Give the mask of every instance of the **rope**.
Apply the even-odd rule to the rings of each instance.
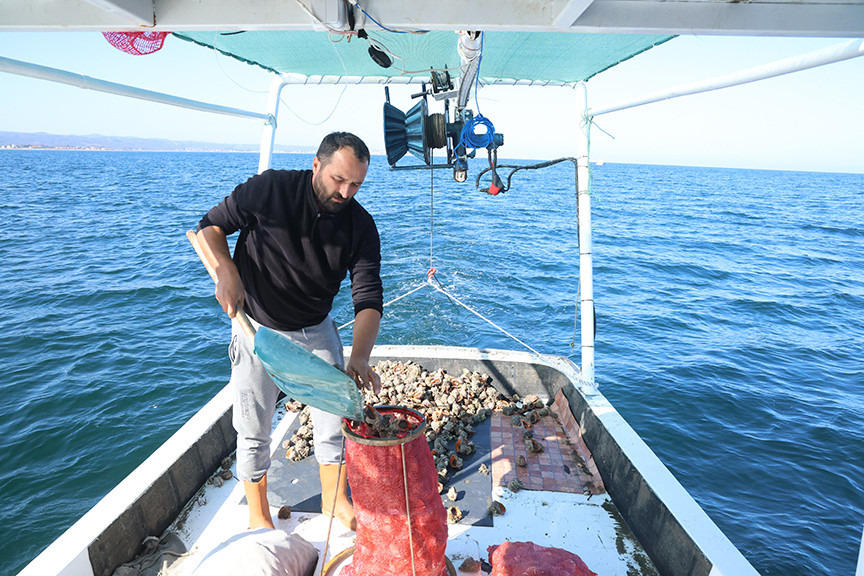
[[[468,148],[475,149],[486,148],[491,151],[496,148],[494,143],[495,129],[491,121],[480,113],[478,93],[480,80],[479,69],[482,61],[485,33],[480,32],[480,47],[475,59],[471,60],[463,77],[463,81],[470,73],[474,73],[473,82],[460,84],[457,106],[461,108],[467,104],[471,86],[473,83],[477,115],[466,122],[460,133],[459,141],[453,150],[457,150],[462,146],[466,152]],[[457,157],[457,163],[461,169],[468,169],[467,163]],[[477,126],[482,126],[486,129],[481,133],[477,133]]]
[[[461,143],[468,147],[476,149],[489,147],[493,144],[495,131],[494,126],[490,120],[478,112],[478,115],[474,117],[464,125],[460,135],[460,139]],[[477,134],[476,129],[479,126],[483,126],[486,130],[482,133]]]
[[[421,284],[412,289],[406,293],[393,299],[388,302],[383,304],[384,309],[385,308],[394,303],[404,298],[426,286],[426,283],[421,283]],[[352,320],[338,327],[339,331],[340,330],[347,327],[352,325],[356,320]],[[432,269],[433,274],[436,269]]]
[[[480,188],[480,178],[487,172],[503,168],[512,168],[511,172],[507,175],[506,184],[500,191],[505,192],[510,189],[511,181],[514,174],[521,170],[531,170],[545,168],[561,162],[568,161],[574,163],[574,170],[577,166],[577,159],[574,157],[565,157],[530,165],[499,165],[492,167],[486,168],[479,172],[475,180],[475,187],[482,192],[488,192],[488,188],[484,189]]]
[[[435,290],[440,292],[469,311],[485,321],[526,348],[533,353],[542,358],[544,355],[534,349],[489,319],[467,305],[451,294],[450,294],[439,285],[437,286],[430,282],[429,285]]]
[[[433,278],[436,271],[433,263],[434,215],[434,170],[430,170],[430,249],[430,266],[427,275],[427,280]],[[430,151],[430,165],[434,165],[434,149]]]
[[[404,443],[400,444],[402,460],[403,482],[405,490],[406,516],[407,517],[408,529],[409,544],[411,555],[412,575],[416,576],[416,571],[411,523],[409,499],[407,474],[405,458]]]
[[[392,33],[409,34],[424,34],[428,32],[428,30],[402,30],[392,29],[385,26],[373,17],[365,10],[360,6],[358,2],[354,1],[350,1],[350,5],[351,4],[359,10],[370,20],[384,30]]]
[[[431,282],[437,271],[433,264],[434,256],[434,213],[433,209],[434,203],[434,170],[430,170],[430,262],[430,266],[426,274],[428,282]],[[424,287],[426,283],[421,284],[392,300],[383,304],[382,308],[386,308],[392,304],[410,295]],[[353,324],[356,320],[352,320],[342,325],[338,326],[339,331]],[[434,164],[434,151],[432,151],[430,158],[432,164]]]
[[[542,354],[509,332],[469,306],[445,290],[435,275],[437,269],[433,268],[427,272],[427,280],[414,288],[383,305],[385,308],[394,303],[428,286],[441,293],[449,299],[463,307],[521,345],[540,358],[546,358],[546,355]],[[355,322],[353,320],[338,327],[340,330],[349,326]]]
[[[434,266],[434,171],[430,171],[430,264],[426,276],[426,282],[410,290],[404,294],[384,304],[386,307],[416,292],[427,285],[439,292],[455,303],[461,306],[525,348],[539,358],[546,359],[546,355],[541,353],[456,297],[445,290],[436,276],[437,270]],[[478,174],[475,183],[478,190],[485,191],[479,188],[480,177],[487,172],[491,171],[495,173],[496,168],[512,168],[507,177],[507,185],[500,191],[506,191],[510,189],[511,180],[514,174],[521,170],[538,169],[548,167],[566,161],[573,163],[574,167],[574,182],[578,194],[578,160],[573,157],[565,157],[529,165],[500,165],[496,166],[490,156],[490,167],[483,170]],[[488,125],[488,131],[484,136],[488,136],[490,140],[494,139],[494,128],[487,119],[478,114],[474,122],[469,123],[466,127],[479,123]],[[575,344],[578,322],[578,303],[574,319],[574,332],[571,347]],[[353,320],[338,327],[340,330],[353,324]],[[483,145],[475,141],[469,144]],[[577,284],[577,295],[579,291],[579,284]]]
[[[337,475],[336,489],[334,492],[334,497],[329,520],[327,534],[325,539],[325,543],[322,555],[322,567],[319,576],[323,576],[323,573],[326,566],[327,556],[332,525],[335,514],[336,501],[338,494],[338,487],[341,480],[342,469],[345,464],[343,464],[344,460],[345,442],[345,438],[343,435],[341,444],[340,463]],[[322,493],[322,508],[324,503]]]
[[[569,345],[571,349],[575,348],[576,338],[579,331],[579,322],[578,317],[580,290],[581,292],[581,278],[577,280],[577,301],[575,306],[574,315],[574,325],[573,336]]]

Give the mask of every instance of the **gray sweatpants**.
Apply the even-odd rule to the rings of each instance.
[[[270,467],[272,419],[274,415],[279,390],[253,352],[254,347],[240,327],[236,319],[232,323],[232,339],[228,349],[232,365],[231,382],[235,390],[233,425],[238,434],[237,445],[237,471],[241,481],[259,482]],[[292,340],[329,363],[344,369],[343,349],[334,320],[329,315],[321,324],[296,331],[279,331]],[[310,407],[314,429],[313,437],[316,460],[321,464],[335,464],[340,462],[342,440],[341,431],[341,417]]]

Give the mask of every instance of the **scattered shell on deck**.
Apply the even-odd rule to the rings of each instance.
[[[524,429],[523,432],[523,438],[528,439],[533,438],[533,430],[529,429]]]
[[[220,476],[222,480],[229,480],[233,478],[233,474],[231,470],[229,469],[222,469],[218,474],[219,478]]]
[[[527,451],[531,453],[542,453],[544,450],[542,446],[532,438],[533,439],[526,439],[525,442]]]
[[[437,483],[438,487],[438,492],[439,494],[443,493],[444,486],[443,483],[439,482]]]
[[[223,481],[221,477],[217,474],[213,476],[208,480],[210,484],[218,488],[222,486],[223,485]]]
[[[447,523],[452,524],[459,522],[462,518],[462,512],[459,507],[452,506],[447,509]]]
[[[458,498],[458,493],[456,489],[456,488],[451,486],[447,494],[449,500],[453,501],[455,502]]]
[[[519,478],[514,478],[508,483],[508,487],[510,491],[515,493],[519,491],[524,488],[524,484]]]
[[[517,466],[522,467],[527,467],[527,462],[525,456],[520,454],[517,459]]]
[[[230,456],[226,457],[222,460],[220,465],[221,469],[225,470],[230,468],[232,464],[233,460]]]
[[[283,442],[283,448],[286,449],[286,457],[293,461],[300,461],[313,453],[313,427],[309,407],[305,406],[300,411],[298,417],[299,427],[295,430],[290,439]]]
[[[538,396],[533,394],[529,394],[522,398],[523,410],[529,410],[536,409],[538,410],[544,408],[544,403]]]
[[[290,518],[292,509],[291,510],[291,506],[284,505],[278,510],[277,517],[282,520],[286,520]]]
[[[459,437],[455,444],[455,449],[458,454],[465,455],[469,455],[476,451],[475,444],[468,439]],[[473,427],[472,432],[473,434]]]
[[[528,428],[539,421],[540,417],[536,410],[530,410],[522,414],[522,423],[523,427]]]
[[[289,459],[295,461],[301,460],[313,453],[313,449],[312,440],[301,437],[295,440],[292,437],[292,442],[294,442],[288,449],[286,454]]]
[[[301,402],[294,400],[289,399],[285,402],[285,406],[286,410],[294,413],[298,412],[302,410],[304,406]]]
[[[480,571],[481,567],[481,561],[473,558],[467,558],[460,565],[458,570],[461,572],[475,573]]]
[[[489,513],[493,516],[500,516],[505,514],[506,510],[504,505],[497,501],[493,501],[490,505],[488,509]]]
[[[490,472],[488,468],[485,463],[479,466],[478,471],[481,475],[488,476]]]
[[[532,427],[542,418],[550,414],[548,409],[540,398],[534,394],[530,394],[521,399],[517,395],[513,395],[510,400],[512,408],[508,409],[505,413],[511,415],[511,424],[515,427],[519,427],[524,428],[523,434],[526,439],[533,438]]]
[[[451,453],[448,460],[448,465],[455,470],[460,470],[463,465],[463,460],[458,456],[454,453]]]

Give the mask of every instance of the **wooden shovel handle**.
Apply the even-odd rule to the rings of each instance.
[[[189,230],[186,235],[206,269],[214,283],[218,282],[215,271],[208,262],[201,248],[197,238],[197,234],[193,231]],[[256,331],[254,327],[251,323],[242,306],[237,308],[235,316],[243,330],[251,342],[254,342]]]

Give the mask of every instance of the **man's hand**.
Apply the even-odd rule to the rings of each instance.
[[[380,378],[369,365],[369,359],[378,334],[381,316],[376,309],[367,308],[362,310],[356,315],[353,330],[353,343],[351,356],[346,368],[346,373],[353,378],[360,388],[366,387],[372,389],[375,394],[379,394],[381,387]]]
[[[244,302],[244,289],[236,267],[232,266],[231,268],[225,267],[221,270],[217,272],[217,281],[215,289],[215,296],[222,308],[230,318],[234,318],[238,309],[242,307]]]
[[[356,360],[352,355],[346,368],[346,373],[353,378],[359,389],[367,388],[370,389],[376,394],[380,393],[381,387],[381,381],[379,376],[366,361]]]
[[[197,233],[197,240],[204,258],[216,285],[215,290],[215,296],[222,308],[230,318],[234,318],[237,311],[244,304],[244,288],[237,269],[231,257],[225,234],[218,226],[208,226]]]

